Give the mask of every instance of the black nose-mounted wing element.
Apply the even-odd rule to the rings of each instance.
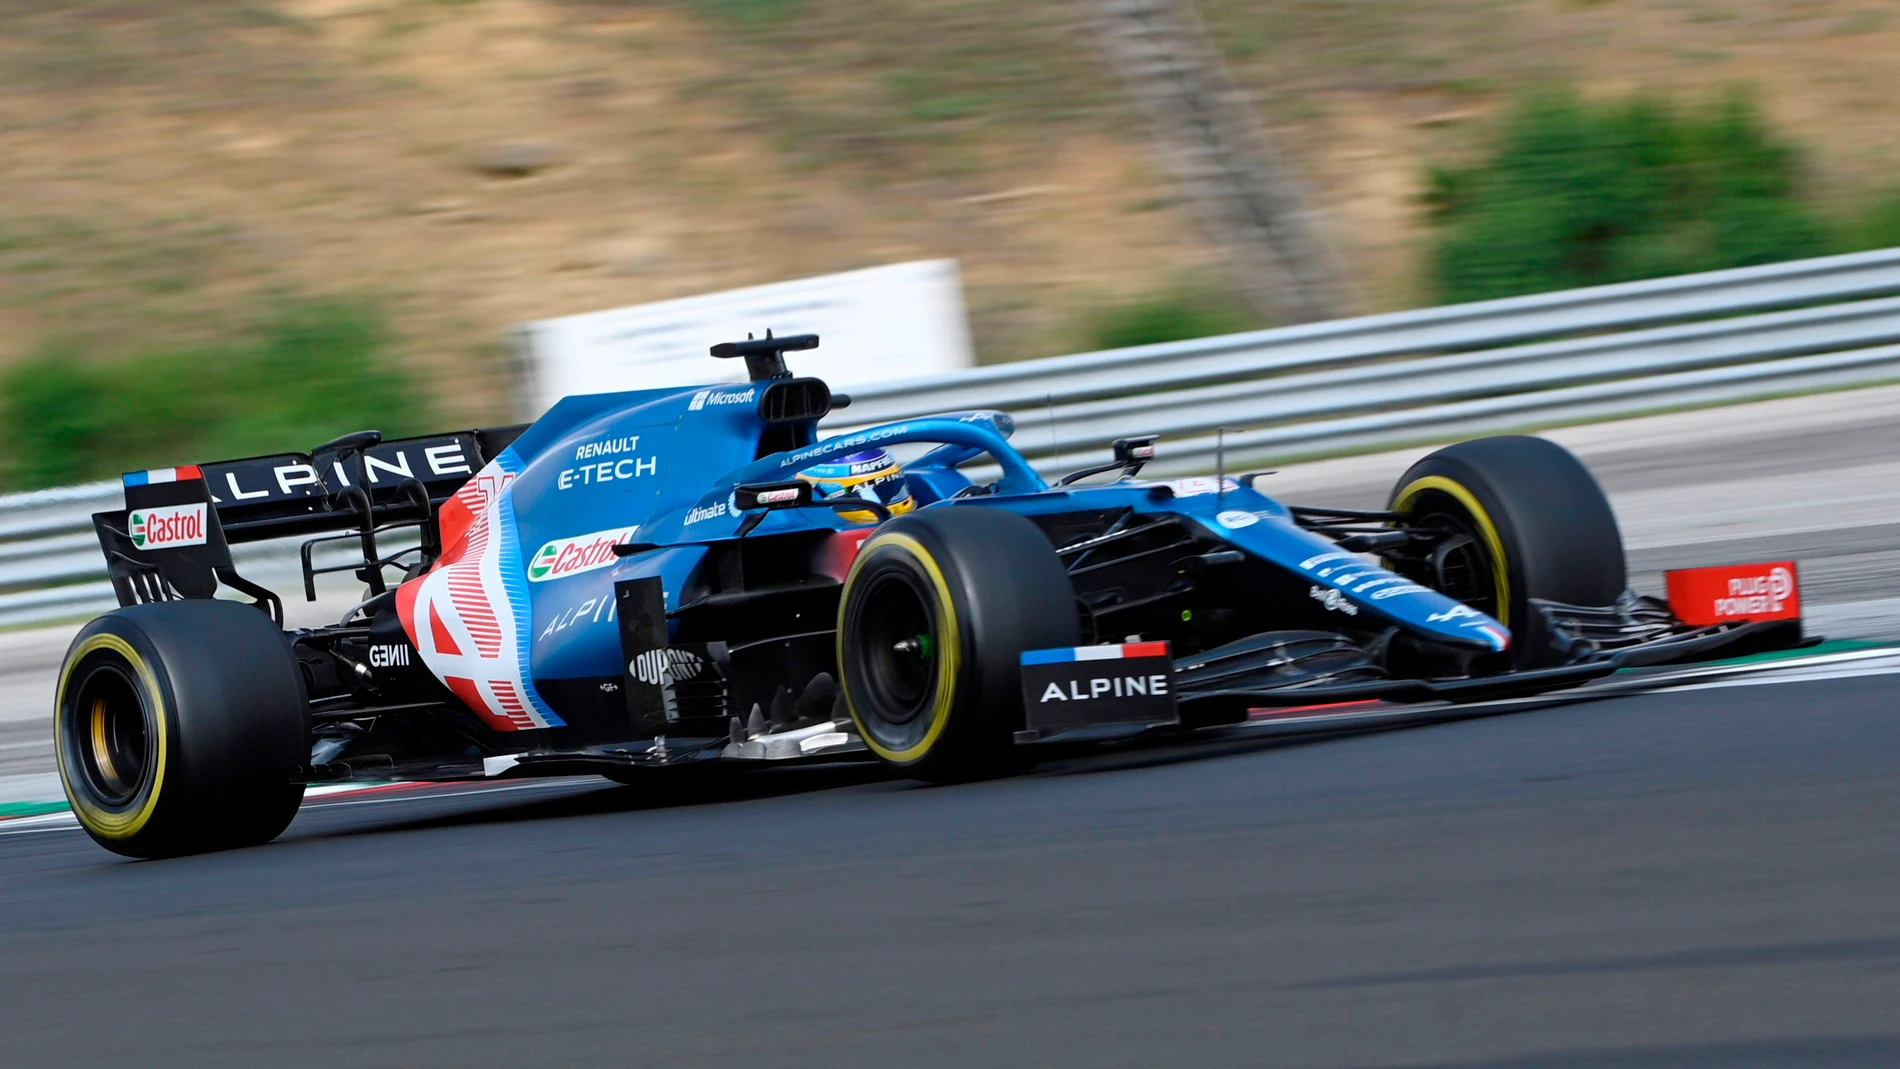
[[[833,410],[843,408],[851,402],[848,396],[832,393],[824,381],[814,377],[794,377],[785,364],[784,353],[818,348],[819,335],[811,334],[776,337],[768,330],[765,338],[723,343],[711,347],[711,355],[720,358],[744,358],[751,382],[761,383],[756,412],[769,429],[760,441],[757,456],[809,445],[816,440],[816,422]]]
[[[765,339],[755,339],[750,336],[744,341],[720,343],[710,349],[711,356],[718,358],[744,357],[751,382],[792,377],[783,357],[785,352],[815,349],[819,344],[819,336],[813,333],[774,338],[769,328]]]

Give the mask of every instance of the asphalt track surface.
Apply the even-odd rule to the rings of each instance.
[[[0,1059],[6,1066],[603,1065],[813,1066],[1222,1065],[1365,1067],[1880,1066],[1900,1065],[1900,674],[1676,691],[1328,741],[1088,758],[1008,781],[929,789],[855,770],[789,770],[646,790],[579,783],[499,793],[307,808],[283,840],[266,848],[166,862],[120,862],[72,830],[0,836]]]

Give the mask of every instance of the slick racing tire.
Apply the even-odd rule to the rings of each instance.
[[[1024,650],[1076,646],[1080,637],[1072,585],[1051,543],[1033,523],[1017,514],[979,506],[938,506],[895,518],[866,539],[846,578],[841,596],[837,651],[843,691],[860,737],[883,763],[910,776],[931,781],[962,781],[1008,771],[1014,732],[1023,726],[1020,656]]]
[[[59,773],[72,810],[87,833],[108,850],[134,858],[159,858],[266,843],[278,836],[295,816],[304,792],[304,767],[309,753],[307,705],[300,669],[281,630],[259,609],[232,601],[185,600],[126,607],[97,618],[82,629],[67,653],[58,681],[55,733]]]
[[[1529,599],[1540,599],[1587,606],[1610,605],[1627,587],[1625,552],[1613,510],[1596,480],[1576,457],[1554,442],[1530,436],[1500,436],[1456,444],[1426,456],[1405,473],[1392,494],[1389,509],[1410,515],[1412,525],[1447,530],[1452,534],[1422,571],[1404,568],[1408,575],[1496,618],[1512,630],[1512,663],[1520,670],[1562,663]]]

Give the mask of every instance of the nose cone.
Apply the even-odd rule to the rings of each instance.
[[[1423,621],[1436,635],[1461,644],[1482,644],[1494,652],[1502,652],[1511,646],[1511,633],[1504,625],[1484,613],[1435,592],[1428,592],[1430,596],[1444,602],[1446,607],[1426,613]]]

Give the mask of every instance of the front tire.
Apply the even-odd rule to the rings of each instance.
[[[1499,436],[1456,444],[1427,455],[1404,474],[1394,490],[1388,509],[1407,514],[1413,526],[1442,529],[1449,535],[1432,561],[1421,567],[1398,565],[1401,572],[1493,616],[1513,631],[1513,665],[1522,670],[1563,663],[1530,600],[1537,599],[1589,606],[1611,605],[1627,588],[1625,551],[1613,510],[1598,483],[1578,458],[1554,442],[1531,436]]]
[[[1073,589],[1059,557],[1039,528],[1019,515],[981,506],[939,506],[897,518],[883,525],[864,543],[844,582],[837,633],[841,685],[860,737],[883,763],[912,777],[936,781],[968,780],[996,774],[1007,769],[1015,732],[1023,723],[1020,654],[1025,650],[1076,646],[1080,636]]]
[[[56,707],[55,738],[60,777],[74,814],[90,836],[108,850],[133,858],[156,858],[260,844],[276,838],[295,816],[304,791],[304,770],[309,751],[307,707],[300,670],[282,632],[258,609],[230,601],[184,600],[122,608],[90,622],[77,635],[61,669]]]

